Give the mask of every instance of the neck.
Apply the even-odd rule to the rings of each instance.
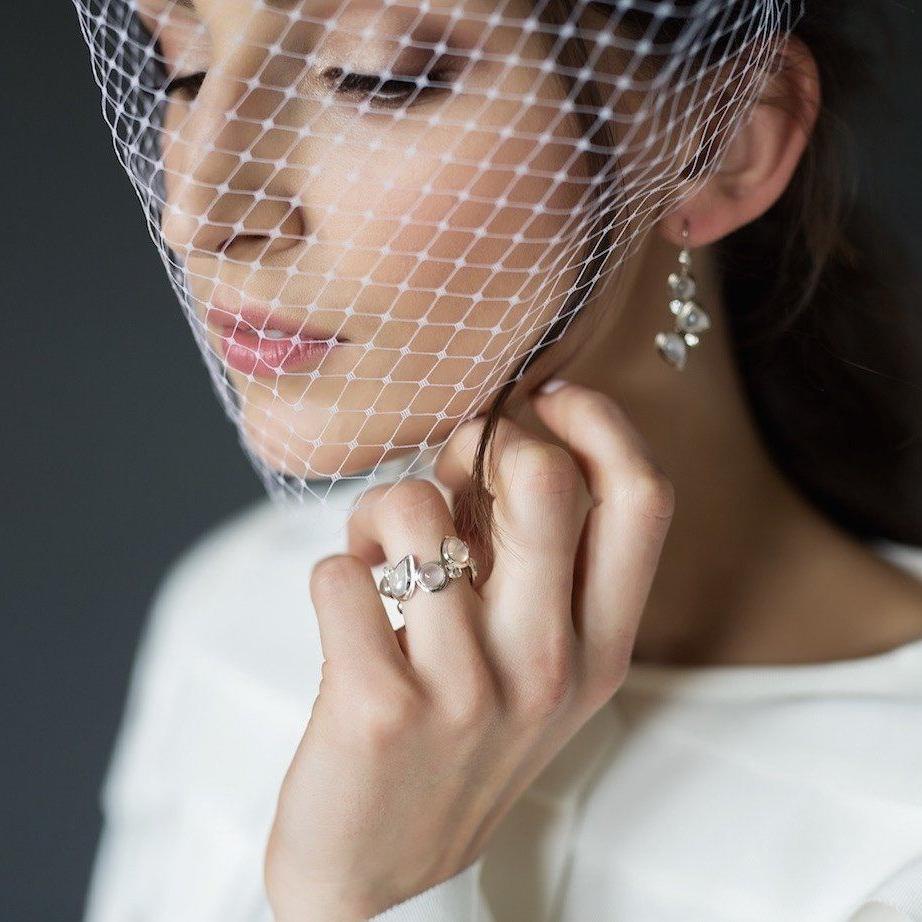
[[[922,586],[874,554],[819,513],[775,467],[755,425],[734,360],[713,262],[707,250],[693,254],[700,301],[711,317],[712,327],[690,353],[685,370],[675,371],[658,356],[653,344],[656,332],[672,328],[665,280],[677,265],[675,248],[655,238],[633,262],[634,281],[626,283],[628,297],[616,299],[627,307],[602,330],[560,372],[562,376],[610,394],[627,411],[676,488],[677,508],[635,644],[635,660],[689,664],[799,662],[847,658],[884,650],[922,634]]]

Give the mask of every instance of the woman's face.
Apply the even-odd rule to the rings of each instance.
[[[175,81],[166,108],[163,140],[166,198],[161,231],[182,266],[201,341],[221,365],[236,394],[241,428],[250,450],[275,470],[300,477],[346,474],[372,466],[392,454],[441,442],[461,419],[479,410],[536,343],[560,310],[586,256],[585,235],[594,194],[586,182],[585,123],[564,105],[570,85],[549,62],[549,34],[531,29],[532,3],[504,3],[500,19],[491,0],[439,0],[410,4],[373,0],[285,3],[254,0],[139,0],[141,16],[159,42]],[[603,55],[594,69],[616,66]]]

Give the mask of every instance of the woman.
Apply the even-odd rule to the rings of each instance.
[[[106,823],[87,908],[87,920],[419,920],[917,919],[922,899],[922,585],[869,539],[920,543],[922,503],[910,468],[919,353],[906,347],[918,330],[884,294],[884,275],[855,258],[833,121],[855,64],[836,31],[837,3],[742,2],[261,2],[257,0],[76,0],[116,139],[225,407],[269,488],[304,503],[246,511],[190,553],[162,588],[141,654],[105,797]]]

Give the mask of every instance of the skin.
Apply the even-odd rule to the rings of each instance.
[[[815,63],[797,42],[714,176],[676,209],[662,201],[657,225],[567,337],[529,371],[499,433],[492,493],[503,540],[494,542],[494,564],[475,589],[462,579],[435,596],[419,591],[405,606],[406,626],[393,632],[368,566],[410,552],[427,560],[443,535],[454,532],[449,499],[469,478],[480,421],[467,422],[451,435],[435,472],[446,490],[411,480],[375,493],[351,517],[348,551],[316,564],[310,586],[325,658],[320,693],[281,789],[265,864],[267,892],[279,922],[300,919],[363,919],[460,871],[488,846],[492,832],[527,785],[622,683],[630,660],[694,664],[795,663],[868,655],[922,636],[922,593],[918,584],[824,520],[776,470],[755,428],[734,368],[709,245],[763,214],[785,190],[805,149],[820,99]],[[395,428],[391,413],[406,399],[384,377],[394,366],[393,349],[411,342],[432,303],[405,302],[411,330],[371,308],[348,329],[365,347],[367,382],[344,393],[341,383],[352,353],[343,349],[317,379],[234,380],[244,399],[244,428],[268,461],[293,469],[354,469],[368,461],[367,450],[343,450],[370,400],[377,408],[367,440],[401,439],[414,446],[432,429],[432,410],[447,403],[438,388],[414,384],[431,371],[431,356],[411,351],[403,370],[417,399],[430,404]],[[286,221],[311,222],[311,208],[333,194],[343,174],[322,172],[309,187],[289,175],[286,195],[300,207],[247,218],[229,260],[218,260],[235,202],[204,200],[190,177],[260,183],[200,154],[215,129],[206,112],[241,102],[226,69],[203,88],[197,116],[188,100],[170,112],[169,199],[177,208],[164,229],[176,251],[185,251],[194,292],[204,304],[220,283],[297,308],[305,294],[279,284],[279,268],[325,262]],[[695,255],[695,272],[714,325],[681,374],[663,364],[651,344],[669,318],[663,289],[686,223]],[[229,53],[241,29],[272,29],[269,19],[254,24],[244,1],[203,0],[195,5],[212,38],[205,56],[244,69],[255,65]],[[448,386],[491,371],[490,362],[464,362],[483,346],[460,341],[458,363],[442,365],[440,382]],[[481,335],[500,316],[516,316],[499,279],[495,302],[463,335]],[[446,300],[444,319],[476,321],[464,303]],[[535,390],[552,373],[571,382],[547,394]],[[180,32],[163,42],[178,57],[189,34]],[[476,409],[476,394],[465,391],[453,411]],[[277,157],[284,138],[271,134],[262,140]],[[327,243],[345,240],[350,229],[338,223]],[[266,235],[272,222],[291,231],[280,239]],[[493,354],[502,357],[510,340],[500,334]],[[279,446],[300,439],[300,450],[286,456]],[[243,135],[222,139],[244,149]],[[319,151],[301,150],[304,165]]]
[[[438,0],[413,34],[418,42],[445,40],[448,49],[442,57],[414,48],[400,56],[396,38],[406,36],[406,4],[385,12],[376,0],[262,6],[251,0],[198,0],[187,9],[165,0],[141,0],[143,14],[176,77],[203,72],[204,81],[171,92],[163,133],[166,197],[162,228],[165,241],[183,264],[196,324],[216,361],[223,362],[221,329],[209,320],[209,308],[219,307],[225,319],[254,301],[293,323],[307,321],[326,335],[347,338],[316,367],[297,373],[267,375],[230,368],[227,375],[239,399],[241,429],[252,450],[272,467],[302,477],[359,471],[407,448],[441,443],[460,420],[475,414],[557,314],[585,256],[588,210],[598,197],[586,192],[587,158],[573,149],[585,126],[559,108],[567,90],[557,75],[540,74],[549,47],[546,38],[483,24],[495,5],[488,0]],[[435,74],[463,81],[461,94],[431,93],[398,112],[331,89],[329,68],[376,74],[389,64],[400,74]],[[672,133],[644,147],[659,118],[651,114],[620,130],[630,142],[622,158],[641,171],[646,160],[668,155],[671,170],[653,168],[657,189],[643,196],[647,214],[678,191],[688,137]],[[632,55],[608,49],[594,66],[599,77],[624,73]],[[621,92],[616,101],[625,122],[642,101],[641,93]],[[337,10],[337,28],[326,33],[315,20]],[[492,59],[515,51],[523,63],[511,67]],[[532,3],[510,5],[506,14],[531,15]],[[357,40],[362,28],[374,28],[374,39]],[[465,14],[454,24],[448,13],[460,5]],[[472,63],[472,49],[483,51],[483,59]],[[284,10],[301,12],[294,24]]]
[[[532,105],[498,99],[486,105],[484,94],[491,85],[516,98],[536,89],[535,67],[514,67],[503,77],[497,64],[484,60],[464,71],[465,92],[450,99],[420,98],[401,121],[389,109],[373,107],[359,117],[359,98],[339,94],[328,111],[316,100],[331,97],[324,75],[332,66],[373,73],[392,63],[400,73],[426,73],[427,60],[418,52],[396,60],[395,37],[407,31],[397,13],[383,15],[377,2],[329,3],[341,26],[327,35],[312,21],[291,22],[284,13],[243,0],[198,0],[189,12],[157,0],[144,0],[147,17],[177,73],[208,71],[200,90],[173,92],[164,128],[167,201],[163,237],[185,265],[187,285],[211,351],[221,356],[220,334],[206,324],[209,304],[238,312],[244,300],[268,304],[287,319],[302,320],[350,340],[326,357],[315,373],[251,377],[231,369],[229,377],[242,402],[242,431],[254,450],[272,466],[302,477],[366,469],[382,459],[381,445],[411,446],[442,441],[455,424],[485,400],[483,388],[500,380],[521,348],[522,335],[553,318],[561,303],[550,298],[548,285],[570,289],[577,270],[533,273],[535,263],[560,264],[564,247],[543,242],[561,231],[582,187],[567,179],[557,184],[514,173],[514,165],[527,161],[530,171],[557,172],[572,158],[572,146],[502,137],[503,127],[534,135],[546,130],[559,105],[562,89],[548,80]],[[513,35],[485,28],[480,18],[492,12],[490,0],[468,0],[468,16],[449,29],[450,0],[439,0],[419,40],[448,38],[459,51],[436,62],[440,72],[457,70],[462,50],[481,46],[488,54],[513,51]],[[311,68],[300,52],[273,56],[265,50],[275,42],[286,48],[313,48],[318,58]],[[545,46],[533,38],[520,53],[540,62]],[[354,32],[374,23],[378,38],[360,44]],[[555,134],[578,137],[580,128],[564,119]],[[533,205],[542,200],[557,212],[534,218]],[[311,4],[304,15],[321,16],[324,5]],[[450,124],[432,127],[426,120],[436,114]],[[578,159],[568,174],[578,178],[585,168]],[[258,73],[262,86],[252,90],[245,81]],[[284,103],[283,89],[291,88],[296,98]],[[476,127],[459,133],[460,121]],[[266,162],[283,160],[280,170]]]

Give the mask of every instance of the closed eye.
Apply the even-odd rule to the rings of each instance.
[[[394,108],[401,106],[412,99],[424,96],[434,91],[450,88],[450,80],[448,75],[433,71],[428,75],[384,78],[375,74],[348,73],[335,66],[323,72],[323,77],[333,84],[333,88],[336,92],[368,99],[370,104],[377,107]]]
[[[323,76],[331,82],[335,91],[339,93],[367,98],[373,106],[392,108],[398,107],[411,100],[440,89],[450,88],[451,82],[448,75],[435,72],[417,77],[394,77],[386,79],[376,74],[346,73],[341,68],[333,67],[324,72]],[[165,90],[167,96],[179,91],[187,93],[192,98],[197,96],[207,76],[206,72],[201,71],[177,77],[170,81]]]
[[[200,91],[206,77],[206,72],[201,71],[177,77],[170,81],[165,90],[166,95],[170,95],[177,91],[184,91],[194,98]]]

